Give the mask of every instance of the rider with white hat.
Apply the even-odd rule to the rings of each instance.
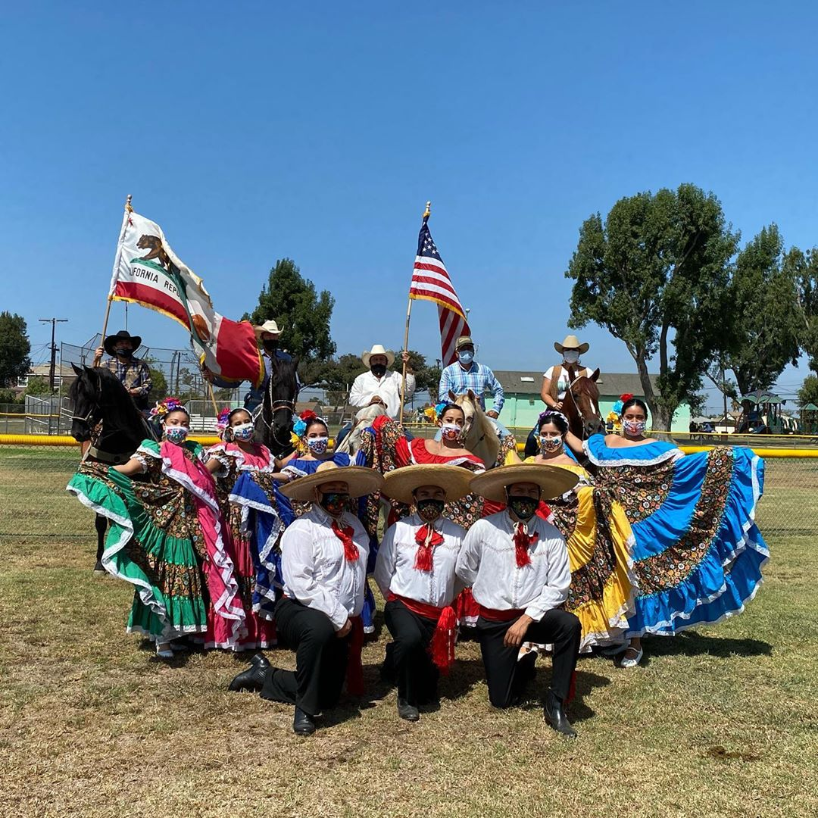
[[[400,373],[388,370],[395,360],[395,354],[376,343],[370,351],[364,351],[361,357],[368,370],[355,378],[349,397],[349,405],[359,408],[375,404],[383,405],[390,418],[397,418],[400,412],[402,377]],[[415,390],[415,376],[407,366],[405,386],[405,401],[410,400]],[[409,363],[409,353],[404,350],[401,361]]]
[[[576,377],[588,376],[592,375],[592,369],[580,363],[580,356],[589,350],[589,343],[581,343],[575,335],[567,335],[561,344],[557,342],[553,343],[555,350],[562,355],[562,361],[560,365],[550,367],[544,372],[541,394],[542,399],[548,407],[557,411],[562,411],[563,403],[569,383],[569,370],[573,370]]]
[[[261,349],[261,354],[265,369],[264,379],[258,388],[251,388],[245,396],[244,408],[251,412],[257,408],[262,402],[269,378],[271,369],[272,359],[275,358],[279,360],[292,361],[292,356],[278,346],[281,332],[275,320],[267,320],[262,324],[254,327],[258,344]]]

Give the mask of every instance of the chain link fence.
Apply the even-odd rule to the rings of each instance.
[[[0,441],[0,542],[18,544],[52,542],[58,544],[67,540],[87,540],[90,548],[95,542],[94,515],[64,490],[75,470],[80,457],[78,445],[24,445]],[[766,466],[765,494],[758,507],[758,524],[771,546],[784,539],[804,536],[815,537],[818,532],[818,456],[769,456],[765,458]]]

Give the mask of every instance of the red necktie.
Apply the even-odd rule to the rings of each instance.
[[[521,523],[516,523],[513,539],[515,547],[515,554],[517,567],[522,567],[531,563],[529,551],[529,546],[538,540],[538,536],[536,533],[532,535],[527,534],[526,527]]]
[[[351,562],[359,559],[359,552],[353,541],[352,536],[355,530],[350,526],[342,527],[336,521],[332,521],[332,527],[333,533],[342,541],[344,549],[344,556],[346,560]]]
[[[433,560],[433,548],[438,545],[443,543],[444,539],[443,536],[432,528],[431,524],[426,524],[417,531],[415,537],[418,547],[416,554],[414,566],[415,569],[428,572],[432,570]]]

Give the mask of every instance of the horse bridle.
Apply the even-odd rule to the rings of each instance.
[[[267,422],[264,416],[263,406],[259,415],[263,423],[269,431],[273,440],[280,445],[285,446],[289,443],[289,440],[285,441],[280,440],[276,437],[274,420],[275,414],[283,409],[288,411],[290,416],[290,423],[292,423],[296,410],[295,401],[280,399],[271,402],[270,406],[271,416],[271,422]]]
[[[582,425],[582,430],[583,440],[587,439],[585,424],[585,419],[584,419],[579,405],[573,392],[572,386],[580,378],[576,378],[567,385],[566,392],[570,396],[577,413],[577,415]]]

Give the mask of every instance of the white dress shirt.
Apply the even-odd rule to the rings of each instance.
[[[466,533],[462,527],[443,517],[433,523],[434,529],[443,536],[443,542],[432,548],[432,571],[425,571],[414,568],[418,547],[416,534],[425,523],[415,512],[409,517],[399,520],[388,529],[378,552],[374,573],[374,577],[385,598],[389,592],[440,608],[450,605],[452,601],[461,588],[457,583],[455,569],[457,561]]]
[[[566,368],[566,364],[562,363],[557,384],[558,400],[564,400],[569,384],[569,376]],[[578,377],[589,376],[593,373],[593,369],[585,366],[577,364],[576,373]],[[553,366],[543,373],[543,377],[552,380],[555,367]]]
[[[361,522],[350,513],[343,513],[338,525],[353,528],[353,541],[359,552],[359,560],[351,561],[345,560],[343,543],[331,528],[333,519],[314,503],[312,510],[291,523],[284,533],[281,541],[284,594],[308,607],[322,612],[330,619],[335,629],[340,631],[349,617],[360,615],[363,606],[369,544],[369,538]]]
[[[474,598],[483,607],[498,610],[521,609],[535,621],[541,620],[545,613],[566,602],[571,580],[566,543],[556,527],[535,515],[528,523],[528,535],[538,534],[537,541],[529,546],[530,564],[517,567],[513,538],[515,524],[507,513],[507,509],[477,521],[468,532],[455,569],[459,578],[465,585],[471,585]]]
[[[349,405],[356,407],[362,407],[368,405],[374,396],[379,396],[386,404],[387,414],[393,419],[398,417],[401,405],[401,387],[402,377],[400,373],[392,371],[387,371],[382,378],[377,378],[370,370],[357,376],[354,381],[349,397]],[[415,390],[415,376],[411,373],[407,373],[405,398],[407,402],[413,395]]]

